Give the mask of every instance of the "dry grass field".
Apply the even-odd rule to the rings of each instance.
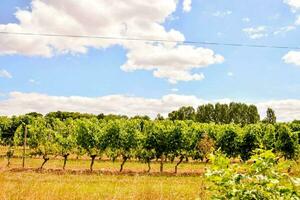
[[[30,200],[39,199],[195,199],[197,198],[206,199],[207,195],[204,190],[205,185],[200,174],[204,169],[204,164],[196,163],[192,164],[188,163],[184,163],[180,166],[178,175],[173,175],[174,163],[167,163],[165,166],[165,174],[159,174],[159,163],[152,164],[152,173],[146,173],[147,165],[136,162],[130,162],[126,163],[124,172],[118,173],[120,162],[102,161],[96,160],[94,173],[90,173],[88,169],[89,165],[89,160],[70,160],[65,171],[61,171],[62,160],[58,159],[52,159],[46,164],[45,169],[41,171],[37,170],[43,160],[36,158],[26,159],[26,170],[21,169],[21,158],[16,158],[12,159],[10,168],[5,167],[7,162],[5,158],[0,158],[0,199],[26,199]]]
[[[3,155],[0,159],[0,199],[22,199],[26,200],[47,199],[59,199],[63,200],[68,199],[209,199],[209,191],[206,190],[207,184],[202,175],[207,166],[203,163],[196,162],[190,163],[182,163],[178,169],[178,174],[174,174],[174,169],[175,163],[167,162],[164,167],[164,174],[159,174],[159,162],[153,162],[151,173],[147,173],[147,165],[136,161],[129,161],[125,164],[123,173],[119,173],[120,161],[113,162],[96,159],[93,172],[88,171],[90,162],[89,158],[75,159],[70,159],[67,164],[66,170],[62,170],[63,160],[57,157],[50,159],[43,170],[38,170],[42,162],[42,158],[27,158],[25,170],[22,167],[22,158],[12,158],[10,168],[6,167],[7,161]],[[297,178],[300,174],[300,164],[295,164],[290,173]]]

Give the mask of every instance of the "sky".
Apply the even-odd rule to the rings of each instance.
[[[82,0],[0,0],[0,32],[71,35],[100,36],[112,38],[132,38],[147,39],[143,41],[136,41],[116,39],[81,38],[34,36],[0,34],[0,115],[16,115],[34,111],[42,113],[59,110],[80,112],[125,114],[131,116],[139,114],[154,117],[159,113],[165,116],[171,111],[185,105],[197,106],[206,103],[227,102],[234,101],[256,104],[263,118],[267,107],[272,107],[275,111],[279,121],[288,121],[300,118],[300,50],[295,48],[285,49],[238,47],[192,43],[185,43],[185,41],[192,41],[277,46],[300,47],[300,0],[253,0],[249,1],[233,0],[156,0],[149,1],[131,0],[92,0],[88,1]],[[164,40],[164,42],[154,42],[149,40]]]

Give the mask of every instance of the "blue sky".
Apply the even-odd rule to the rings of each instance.
[[[213,61],[205,67],[198,67],[194,66],[179,72],[189,72],[188,78],[179,77],[172,81],[168,72],[178,72],[176,64],[164,71],[160,71],[165,65],[156,67],[157,63],[161,63],[160,58],[152,63],[139,60],[145,55],[130,44],[119,44],[113,43],[106,47],[99,43],[97,47],[85,42],[86,51],[80,52],[79,47],[75,50],[67,44],[63,47],[66,52],[61,53],[56,46],[47,40],[47,45],[53,45],[54,53],[47,55],[38,55],[37,50],[27,49],[29,45],[23,45],[21,38],[26,36],[10,36],[9,42],[15,46],[9,47],[8,42],[2,39],[8,35],[0,35],[0,108],[0,114],[15,114],[33,110],[45,112],[29,105],[28,109],[18,109],[13,112],[9,111],[10,106],[15,106],[17,99],[13,93],[43,95],[50,97],[67,97],[74,96],[93,99],[106,96],[117,95],[136,97],[147,100],[151,99],[160,100],[165,96],[173,94],[177,97],[196,97],[200,101],[214,101],[225,99],[255,103],[263,108],[272,101],[279,112],[284,112],[282,106],[285,100],[292,100],[297,103],[300,98],[300,56],[296,51],[286,59],[282,58],[293,50],[284,49],[254,48],[202,45],[193,45],[193,48],[204,48],[213,51],[214,55],[210,57]],[[192,0],[190,11],[182,9],[183,0],[175,3],[177,9],[172,9],[171,0],[165,0],[171,3],[163,14],[163,22],[158,20],[152,22],[164,28],[163,32],[159,34],[153,33],[155,39],[164,34],[169,34],[166,39],[172,39],[171,30],[176,30],[178,36],[173,38],[181,40],[181,34],[187,41],[202,41],[228,43],[259,44],[285,46],[300,46],[300,25],[297,25],[297,18],[300,13],[300,2],[285,0],[254,0],[250,1],[230,0]],[[35,0],[45,4],[34,7],[31,1],[13,0],[3,0],[0,4],[0,29],[12,31],[19,30],[8,27],[9,22],[20,27],[21,32],[30,32],[57,33],[61,30],[72,31],[62,28],[63,23],[59,25],[52,23],[50,18],[44,19],[39,9],[47,9],[42,6],[56,7],[55,1],[50,5],[41,0]],[[25,14],[16,19],[15,12],[24,10],[32,16],[27,25],[20,22],[20,18],[27,19]],[[130,27],[137,27],[129,18],[128,26],[125,18],[126,31],[131,32]],[[73,10],[64,10],[61,6],[59,12],[73,16]],[[100,17],[99,20],[92,20],[91,25],[103,24]],[[33,20],[42,19],[46,21],[45,27]],[[143,29],[137,29],[141,34],[133,37],[143,37]],[[206,78],[193,78],[193,74],[202,75]],[[27,103],[19,102],[18,106],[26,108]],[[120,67],[128,63],[129,70],[125,70]],[[217,61],[216,55],[222,56],[223,61]],[[143,62],[148,64],[151,69],[143,67]],[[92,0],[101,6],[101,0]],[[139,64],[131,66],[129,60]],[[101,35],[96,32],[88,32],[92,35]],[[298,110],[293,117],[300,117]],[[35,44],[41,41],[31,38]],[[132,51],[133,59],[127,56]],[[154,75],[155,70],[159,71],[159,75]],[[149,13],[157,11],[149,8]],[[3,72],[10,73],[8,78]],[[71,33],[77,34],[75,28]],[[111,36],[118,35],[112,31]],[[184,59],[184,50],[181,55]],[[142,13],[148,11],[138,10]],[[195,54],[201,57],[201,53]],[[182,65],[190,65],[189,62]],[[80,111],[91,111],[82,109]]]

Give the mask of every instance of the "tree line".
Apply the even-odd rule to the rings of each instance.
[[[184,106],[168,114],[168,118],[171,120],[191,120],[202,123],[208,123],[213,122],[217,124],[229,124],[231,123],[244,125],[247,124],[254,124],[260,122],[260,116],[257,107],[254,105],[249,105],[242,103],[238,103],[232,102],[229,104],[224,104],[216,103],[215,105],[211,104],[206,104],[198,106],[196,110],[191,106]],[[276,123],[276,116],[274,111],[270,108],[267,109],[267,114],[266,118],[261,121],[267,123]]]
[[[35,113],[14,117],[0,117],[0,137],[3,145],[7,145],[9,149],[8,154],[11,157],[14,153],[10,150],[15,146],[22,146],[24,142],[24,137],[25,129],[27,129],[27,144],[30,149],[30,154],[39,156],[43,158],[41,169],[52,156],[60,156],[64,159],[63,166],[64,169],[70,155],[88,155],[91,159],[90,170],[93,170],[93,166],[95,159],[105,157],[114,161],[117,159],[121,160],[120,171],[122,171],[125,163],[129,160],[134,159],[146,163],[150,172],[151,168],[151,162],[155,160],[160,161],[160,171],[162,172],[165,161],[175,162],[174,167],[175,172],[177,172],[177,168],[182,162],[191,160],[209,162],[208,156],[214,149],[218,149],[229,157],[235,158],[239,158],[243,161],[248,160],[257,148],[271,150],[281,155],[287,159],[292,159],[297,158],[299,150],[300,136],[300,123],[297,121],[289,123],[273,123],[261,122],[254,124],[235,124],[201,123],[191,120],[162,119],[150,120],[146,117],[141,117],[129,118],[121,116],[98,116],[85,114],[81,116],[78,112],[74,117],[67,116],[71,113],[52,113],[45,116]],[[9,134],[13,131],[13,135]]]

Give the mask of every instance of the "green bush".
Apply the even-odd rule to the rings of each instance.
[[[251,157],[253,164],[244,168],[240,165],[230,165],[230,160],[224,155],[219,152],[211,156],[212,166],[205,174],[208,181],[213,184],[209,188],[212,194],[212,199],[241,199],[258,200],[281,199],[285,200],[292,199],[300,199],[300,197],[295,188],[295,186],[300,184],[300,180],[296,178],[292,178],[287,174],[279,171],[277,161],[275,154],[270,151],[258,150],[255,155]]]

